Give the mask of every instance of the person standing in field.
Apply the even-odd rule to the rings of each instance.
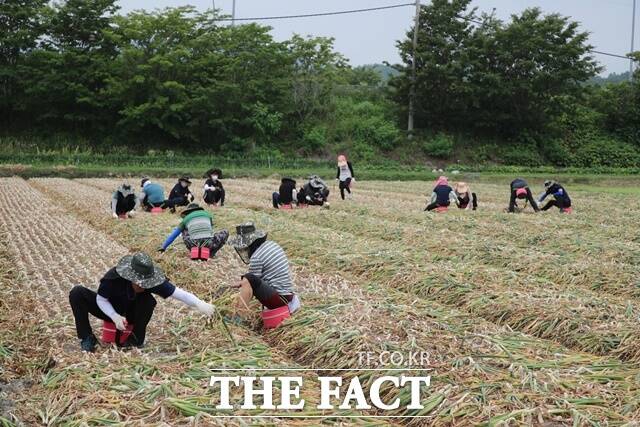
[[[526,202],[530,203],[535,212],[539,212],[539,208],[537,204],[532,195],[532,193],[528,184],[527,181],[521,178],[517,178],[511,182],[510,187],[510,200],[508,210],[509,213],[514,213],[516,208],[518,207],[517,204],[516,199],[526,200],[525,205],[522,209],[526,208]]]
[[[569,195],[563,186],[552,180],[547,180],[544,182],[545,192],[539,197],[539,203],[543,202],[547,196],[553,196],[553,200],[550,200],[542,209],[543,212],[553,207],[558,207],[561,212],[567,212],[571,208],[572,204]]]
[[[89,319],[89,314],[102,320],[113,322],[119,331],[124,331],[128,325],[133,324],[132,332],[121,348],[142,347],[145,341],[147,326],[152,317],[156,302],[153,293],[165,299],[170,297],[176,299],[208,316],[214,313],[215,307],[201,300],[194,295],[177,287],[168,281],[162,270],[154,264],[151,258],[146,253],[135,253],[137,254],[124,256],[116,266],[107,271],[100,281],[97,292],[83,286],[76,286],[69,292],[69,300],[74,316],[77,335],[81,342],[81,350],[94,353],[98,341],[92,331]]]
[[[459,209],[463,209],[467,210],[471,209],[475,211],[478,205],[476,193],[473,193],[470,189],[468,184],[464,182],[458,182],[455,186],[454,191],[457,199],[456,203]]]
[[[139,200],[130,184],[124,183],[116,189],[116,191],[112,194],[111,205],[112,216],[117,219],[121,216],[127,216],[131,217],[135,214],[135,210],[139,204]]]
[[[431,211],[437,208],[445,208],[449,206],[452,200],[455,204],[458,202],[458,198],[453,190],[449,185],[447,177],[441,175],[436,181],[433,189],[431,195],[429,202],[424,210],[425,211]]]
[[[352,182],[355,182],[355,177],[352,165],[347,159],[346,156],[341,154],[337,159],[337,170],[336,179],[339,183],[339,187],[342,200],[345,200],[345,189],[348,194],[348,198],[351,199],[352,195],[351,192],[351,188]]]
[[[204,185],[204,192],[203,199],[207,205],[215,205],[220,204],[220,206],[224,206],[225,198],[225,190],[220,180],[222,177],[222,170],[213,168],[206,172],[206,177],[207,179]]]
[[[249,314],[249,303],[254,296],[266,309],[274,309],[288,305],[291,313],[295,312],[300,306],[300,302],[294,291],[288,259],[282,247],[273,241],[267,240],[267,233],[256,228],[254,224],[250,222],[236,226],[236,234],[229,239],[229,243],[236,251],[243,262],[249,266],[248,272],[241,276],[241,279],[234,287],[239,289],[239,295],[234,316],[230,319],[234,324],[243,322],[242,314]]]
[[[291,206],[297,199],[296,181],[291,178],[283,177],[280,184],[279,191],[272,194],[272,199],[273,207],[276,209],[283,205]]]
[[[139,197],[142,205],[145,210],[148,211],[155,207],[160,207],[165,208],[165,202],[164,191],[163,187],[159,184],[150,181],[149,177],[142,177],[141,184],[142,192]]]
[[[166,239],[158,251],[163,253],[169,247],[180,234],[182,234],[184,245],[190,250],[194,247],[202,248],[203,247],[209,248],[211,256],[214,256],[225,244],[229,236],[228,230],[224,230],[214,233],[213,222],[213,216],[196,203],[191,203],[187,207],[181,214],[183,219],[180,223]]]
[[[170,209],[173,214],[176,211],[175,206],[186,206],[189,202],[194,200],[194,197],[189,188],[191,182],[189,178],[185,176],[179,177],[178,183],[173,187],[165,204]]]

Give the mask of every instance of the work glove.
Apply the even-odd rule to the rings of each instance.
[[[113,211],[112,216],[114,219],[118,219],[118,217],[117,213],[114,212]]]
[[[127,322],[126,318],[116,313],[116,314],[113,315],[112,320],[118,330],[122,331],[126,330]]]
[[[203,301],[199,301],[196,305],[196,309],[207,316],[212,316],[215,312],[215,307],[212,305]]]

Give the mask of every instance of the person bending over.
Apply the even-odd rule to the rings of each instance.
[[[352,164],[347,159],[345,155],[339,155],[338,158],[336,180],[340,181],[339,182],[339,187],[342,200],[345,200],[345,190],[348,194],[348,197],[351,198],[351,188],[352,182],[355,182],[355,176],[353,170]]]
[[[544,183],[545,191],[539,199],[539,203],[541,203],[545,200],[547,196],[553,196],[553,199],[548,202],[542,209],[542,211],[546,211],[553,207],[557,207],[562,212],[564,212],[572,206],[572,203],[568,193],[563,186],[554,181],[546,180]]]
[[[249,265],[249,271],[241,276],[241,280],[235,285],[239,292],[235,315],[230,319],[235,323],[242,322],[242,315],[249,314],[249,302],[254,296],[266,309],[273,309],[288,305],[291,313],[295,312],[300,306],[299,300],[295,294],[287,257],[282,247],[273,241],[267,240],[267,233],[256,228],[253,223],[246,223],[236,226],[236,234],[229,239],[229,243],[236,251],[243,262]]]
[[[149,177],[142,177],[141,184],[142,192],[139,197],[142,205],[145,211],[149,211],[155,207],[160,207],[165,208],[165,202],[164,191],[163,187],[159,184],[150,181]]]
[[[315,175],[310,177],[308,181],[297,194],[298,204],[305,204],[317,206],[322,206],[329,207],[328,198],[330,192],[328,187],[324,181],[318,176]]]
[[[200,248],[205,247],[210,249],[210,255],[213,257],[225,244],[229,236],[228,230],[224,230],[214,233],[213,222],[213,216],[196,203],[191,203],[187,207],[180,215],[184,218],[180,223],[167,238],[158,251],[163,253],[169,247],[180,234],[182,234],[184,245],[190,250],[194,247]]]
[[[135,211],[139,204],[139,200],[130,184],[125,183],[120,185],[112,195],[111,206],[112,215],[115,219],[125,215],[131,217],[134,215]]]
[[[185,176],[179,178],[178,182],[172,189],[166,202],[166,207],[170,208],[171,212],[175,213],[176,209],[174,208],[177,206],[186,206],[189,202],[194,200],[194,197],[189,188],[191,182],[189,178]]]
[[[530,203],[535,212],[539,212],[539,208],[532,195],[530,188],[528,184],[523,178],[517,178],[511,182],[510,187],[510,200],[508,210],[509,213],[513,213],[518,206],[516,199],[526,200],[523,208],[522,209],[526,208],[526,202]]]
[[[455,186],[454,190],[456,197],[456,203],[459,209],[463,209],[467,210],[471,209],[475,211],[478,205],[476,193],[472,193],[467,183],[463,182],[458,182]]]
[[[219,169],[210,169],[206,174],[207,179],[204,185],[204,192],[203,199],[207,205],[215,205],[220,204],[220,206],[224,206],[225,198],[225,190],[220,180],[222,177],[222,171]]]
[[[424,211],[431,211],[437,208],[442,207],[446,207],[450,206],[451,200],[457,203],[458,199],[452,188],[448,185],[448,179],[444,176],[440,176],[437,180],[431,195],[430,200]]]
[[[92,331],[88,314],[102,320],[113,322],[118,330],[124,331],[129,323],[133,325],[132,333],[122,347],[142,347],[145,341],[147,326],[152,317],[156,302],[154,294],[166,299],[170,297],[176,299],[208,316],[214,313],[215,307],[201,300],[194,295],[177,287],[168,281],[162,270],[154,264],[151,258],[146,253],[135,253],[137,254],[124,256],[116,266],[107,271],[100,281],[97,292],[83,286],[76,286],[70,291],[69,300],[75,321],[77,335],[81,342],[81,350],[94,353],[98,341]]]
[[[279,191],[272,194],[272,198],[273,206],[276,209],[283,205],[288,205],[289,207],[293,203],[297,201],[296,181],[291,178],[283,177],[280,184]]]

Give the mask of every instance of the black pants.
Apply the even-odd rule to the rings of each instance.
[[[116,214],[120,216],[126,214],[134,209],[136,204],[136,196],[132,194],[126,197],[120,197],[116,204]]]
[[[209,190],[205,191],[204,198],[205,203],[210,204],[216,204],[220,201],[220,206],[224,206],[225,198],[225,190],[217,188],[213,190]]]
[[[471,196],[472,210],[476,210],[478,205],[476,193],[472,193]],[[462,209],[466,209],[468,205],[469,201],[466,197],[465,199],[459,199],[460,205],[459,203],[459,208]]]
[[[83,286],[76,286],[70,291],[69,300],[73,312],[78,338],[83,339],[91,335],[92,331],[89,320],[89,314],[106,321],[112,321],[98,306],[96,300],[97,293]],[[143,344],[145,339],[147,326],[152,316],[155,307],[157,303],[154,297],[148,293],[139,293],[130,305],[125,316],[128,323],[132,323],[134,327],[132,332],[134,337],[139,345]]]
[[[540,210],[536,202],[533,197],[533,196],[529,187],[526,187],[526,199],[531,205],[533,209],[537,212]],[[509,206],[508,211],[511,212],[515,212],[516,202],[517,197],[516,193],[518,189],[511,189],[511,194]]]
[[[272,192],[272,203],[274,208],[277,209],[279,208],[280,202],[280,196],[278,192],[274,192],[273,194]]]
[[[446,207],[450,206],[450,202],[448,201],[445,203],[438,203],[437,199],[436,201],[428,205],[425,209],[425,211],[431,211],[439,207]]]
[[[269,309],[274,309],[288,304],[293,298],[293,294],[285,295],[281,295],[274,289],[255,275],[249,273],[242,276],[247,279],[251,285],[252,289],[253,295],[263,306]]]
[[[571,207],[571,203],[567,202],[563,199],[551,199],[542,209],[543,211],[547,211],[549,209],[553,207],[557,207],[562,210]]]
[[[346,199],[345,198],[345,190],[350,194],[351,192],[350,187],[352,178],[348,178],[344,181],[339,181],[339,187],[342,200]]]
[[[148,196],[145,196],[142,202],[142,204],[145,210],[148,211],[155,207],[160,207],[164,208],[165,207],[165,203],[163,200],[162,202],[150,203],[148,200]]]
[[[171,198],[165,201],[165,206],[169,208],[174,208],[177,206],[187,206],[189,202],[188,198],[185,196],[176,196],[178,197]]]

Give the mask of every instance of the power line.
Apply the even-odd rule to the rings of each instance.
[[[249,21],[270,20],[289,19],[313,17],[330,16],[337,15],[358,13],[391,9],[411,6],[415,6],[415,3],[403,3],[405,4],[400,4],[377,7],[370,8],[339,11],[305,14],[293,15],[271,16],[244,18],[235,18],[235,21]],[[234,18],[216,18],[212,21],[232,21]]]

